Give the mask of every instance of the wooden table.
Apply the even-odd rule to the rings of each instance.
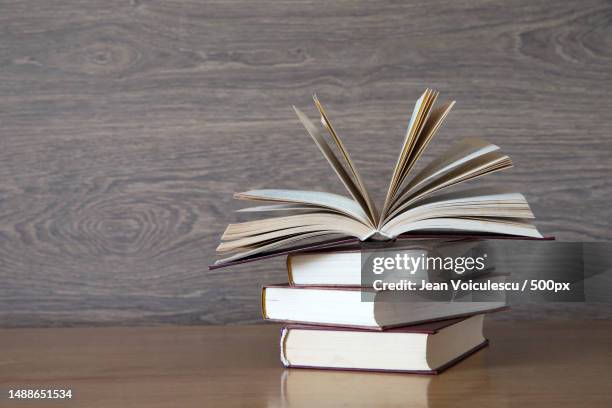
[[[612,406],[612,322],[507,322],[491,321],[486,323],[486,333],[492,342],[489,347],[438,376],[340,372],[281,368],[278,356],[279,327],[274,325],[113,328],[13,329],[0,330],[0,387],[3,393],[0,406],[125,407],[206,407],[243,406],[254,407],[303,406],[307,407],[338,406],[471,406],[556,406]],[[74,394],[71,401],[8,401],[7,390],[11,388],[71,388]]]

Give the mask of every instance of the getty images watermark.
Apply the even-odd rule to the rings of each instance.
[[[515,304],[522,302],[608,302],[612,281],[612,245],[608,243],[588,243],[545,241],[497,240],[426,240],[398,242],[391,244],[363,244],[361,254],[361,271],[362,301],[373,301],[378,293],[385,293],[385,298],[394,301],[510,301]],[[388,296],[389,292],[394,292],[394,296]]]

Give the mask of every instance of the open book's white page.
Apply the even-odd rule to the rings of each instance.
[[[311,137],[338,176],[357,204],[362,208],[362,212],[366,215],[367,223],[373,226],[374,219],[374,215],[368,213],[368,204],[363,192],[349,174],[333,151],[319,132],[317,127],[312,122],[309,118],[298,109],[294,107],[295,112]]]
[[[359,204],[350,198],[337,194],[326,192],[295,190],[265,189],[267,190],[252,190],[242,193],[237,194],[236,197],[242,199],[246,199],[268,201],[278,201],[288,203],[298,203],[307,204],[332,209],[350,216],[367,225],[369,224],[367,215]]]
[[[407,232],[421,230],[467,231],[483,233],[504,234],[539,238],[543,237],[533,225],[526,223],[484,219],[466,218],[433,218],[412,222],[408,224],[401,224],[391,228],[383,228],[384,233],[394,237]]]
[[[453,146],[440,156],[429,164],[413,177],[413,178],[404,188],[397,198],[391,209],[394,210],[399,206],[404,203],[407,197],[414,191],[437,178],[479,157],[491,152],[499,149],[499,147],[482,140],[474,138],[468,138]]]

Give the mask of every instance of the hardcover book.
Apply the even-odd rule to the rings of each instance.
[[[372,292],[372,300],[364,301],[362,292],[370,289],[351,287],[335,287],[291,286],[284,284],[267,285],[262,288],[262,314],[265,319],[274,321],[353,328],[380,331],[395,327],[501,310],[507,307],[506,300],[482,301],[411,301],[400,298],[405,294],[392,291],[384,291]]]
[[[427,262],[426,259],[442,260],[448,257],[456,258],[458,257],[476,259],[483,264],[479,265],[478,272],[469,272],[458,270],[463,276],[475,276],[493,270],[494,262],[486,253],[486,244],[481,240],[462,239],[458,240],[445,240],[413,240],[410,245],[399,247],[393,250],[393,255],[404,256],[421,262],[413,263],[402,269],[394,270],[383,277],[385,281],[398,282],[404,279],[425,279],[429,280],[446,279],[450,276],[442,266],[442,262]],[[293,286],[309,285],[314,286],[366,286],[362,280],[363,256],[368,256],[359,249],[316,251],[289,254],[287,258],[288,283]]]
[[[487,341],[483,335],[483,315],[475,315],[467,317],[392,329],[382,332],[297,325],[287,325],[281,331],[280,347],[281,361],[285,367],[316,368],[354,370],[392,371],[431,374],[436,374],[440,372],[487,345]]]
[[[294,108],[299,119],[348,192],[349,197],[328,192],[272,189],[254,190],[234,194],[236,199],[258,202],[262,205],[239,210],[243,212],[274,214],[278,216],[229,225],[216,252],[225,257],[216,261],[216,266],[236,263],[241,260],[263,258],[279,252],[294,252],[306,243],[311,246],[326,240],[351,238],[362,241],[371,240],[391,240],[399,236],[425,232],[488,234],[520,237],[543,238],[531,221],[534,216],[523,194],[496,189],[475,188],[457,191],[451,188],[467,181],[511,167],[512,163],[509,157],[501,153],[498,146],[477,138],[466,139],[449,148],[446,152],[414,174],[415,165],[451,110],[454,102],[434,106],[438,96],[438,91],[427,89],[416,103],[407,130],[381,209],[377,209],[353,161],[320,102],[315,96],[314,101],[322,123],[328,134],[327,140],[315,125],[300,109]]]

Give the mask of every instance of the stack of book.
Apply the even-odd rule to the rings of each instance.
[[[288,284],[268,285],[262,289],[262,311],[265,319],[285,323],[280,336],[281,361],[287,367],[298,367],[426,373],[437,373],[485,346],[488,342],[483,336],[483,313],[504,308],[505,302],[410,302],[390,300],[386,291],[378,291],[370,300],[364,300],[361,292],[372,289],[358,286],[361,275],[360,251],[323,251],[290,255],[287,260]]]
[[[435,106],[439,92],[427,89],[416,102],[382,206],[377,208],[344,144],[338,135],[321,103],[315,96],[314,101],[327,136],[301,111],[294,108],[300,121],[350,196],[318,191],[264,189],[236,193],[234,198],[258,202],[257,206],[238,210],[242,212],[277,214],[272,217],[229,225],[216,252],[223,257],[210,267],[216,268],[288,254],[288,284],[266,286],[263,290],[262,308],[266,319],[290,323],[283,329],[281,339],[281,359],[286,366],[421,372],[437,372],[487,344],[482,334],[483,313],[504,306],[494,302],[433,302],[417,303],[389,302],[385,291],[375,293],[373,301],[363,301],[359,265],[355,255],[338,250],[341,246],[367,241],[409,241],[425,235],[448,239],[453,235],[498,238],[544,239],[531,220],[534,216],[524,196],[519,193],[490,188],[455,189],[459,184],[512,167],[511,159],[500,152],[499,147],[479,138],[463,139],[416,173],[416,164],[453,107],[454,102]],[[381,138],[374,143],[385,143]]]

